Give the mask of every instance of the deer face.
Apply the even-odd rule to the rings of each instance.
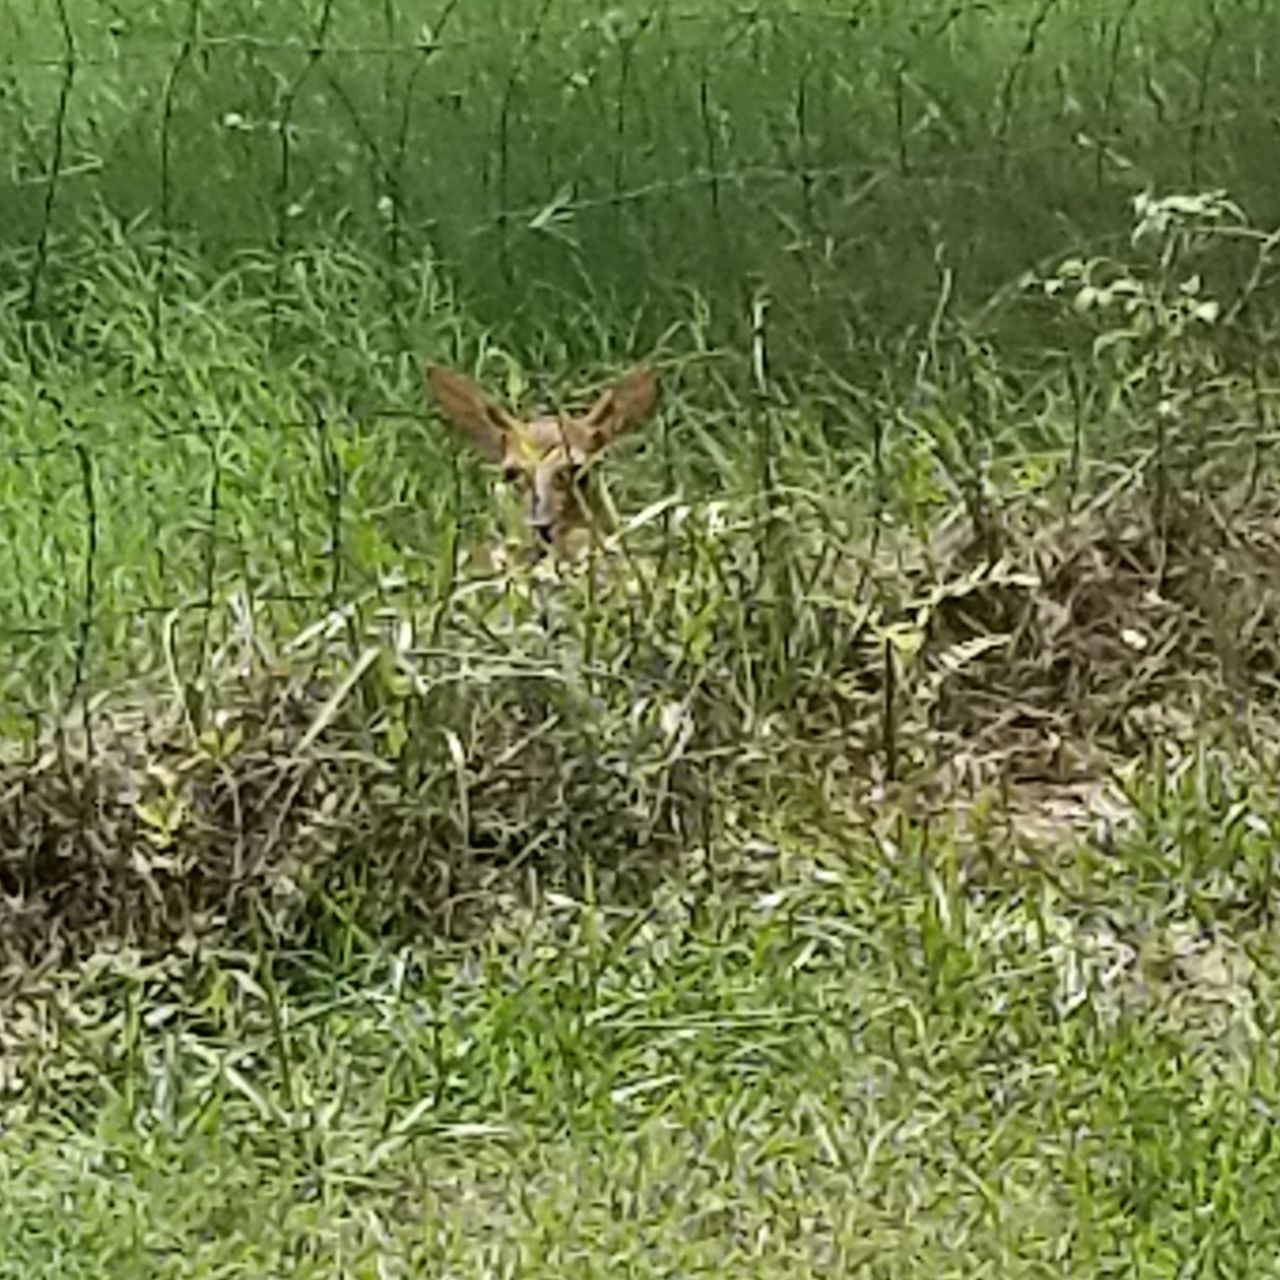
[[[524,492],[528,522],[538,551],[549,550],[560,556],[572,556],[583,550],[594,533],[608,530],[609,514],[594,473],[600,456],[620,435],[652,414],[658,399],[658,384],[652,372],[643,366],[633,369],[606,391],[584,415],[541,416],[527,421],[516,418],[459,372],[427,363],[426,382],[444,417],[469,443],[498,468],[506,481]]]

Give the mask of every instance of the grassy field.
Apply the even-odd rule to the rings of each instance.
[[[1037,863],[990,836],[984,872],[974,876],[972,841],[943,821],[831,842],[815,831],[782,830],[726,895],[695,875],[639,910],[560,902],[532,918],[512,909],[481,945],[451,959],[430,948],[388,954],[358,936],[333,937],[326,954],[198,954],[158,964],[117,952],[76,983],[49,984],[36,1014],[12,1029],[27,1047],[12,1067],[4,1123],[0,1274],[18,1277],[128,1275],[916,1276],[1272,1275],[1280,1258],[1273,1109],[1277,1105],[1275,934],[1263,915],[1240,910],[1256,858],[1270,858],[1270,834],[1242,830],[1218,792],[1234,766],[1209,754],[1184,763],[1168,793],[1133,809],[1105,854],[1056,830]]]
[[[0,1115],[0,1276],[1279,1276],[1275,891],[1280,713],[1275,256],[1275,17],[1242,3],[773,4],[389,3],[382,6],[129,3],[40,7],[11,0],[0,10],[3,228],[0,237]],[[585,403],[622,365],[647,356],[663,378],[661,412],[607,466],[625,529],[602,561],[564,575],[522,564],[479,575],[470,553],[502,530],[510,500],[427,407],[421,358],[459,363],[512,403]]]
[[[5,474],[8,617],[40,621],[6,669],[11,746],[0,768],[6,967],[0,1275],[984,1275],[1266,1275],[1275,1272],[1275,896],[1274,501],[1268,458],[1272,366],[1232,373],[1225,353],[1250,336],[1226,301],[1188,284],[1200,254],[1242,223],[1214,200],[1149,208],[1151,244],[1089,283],[1069,262],[1026,305],[1068,308],[1102,339],[1089,371],[1022,377],[958,333],[937,347],[924,397],[895,408],[891,392],[751,389],[751,354],[710,346],[693,322],[669,340],[664,420],[615,462],[615,495],[630,514],[663,497],[604,576],[472,580],[453,552],[482,535],[493,508],[478,472],[421,413],[412,360],[359,359],[377,311],[355,259],[318,255],[308,270],[347,306],[307,305],[306,273],[269,315],[227,275],[170,327],[189,402],[139,378],[148,293],[129,254],[85,258],[74,341],[33,372],[14,355],[5,382],[10,428],[28,433]],[[422,343],[481,344],[463,311],[436,285],[423,292]],[[272,320],[305,327],[334,359],[283,359],[263,340]],[[60,736],[38,715],[79,691],[101,697]],[[490,346],[484,368],[518,391],[523,366]],[[386,419],[337,407],[374,385]],[[877,440],[859,460],[844,432]]]
[[[708,305],[718,340],[745,341],[750,297],[765,292],[778,310],[777,352],[794,365],[819,360],[872,377],[898,333],[927,324],[943,292],[967,313],[1043,258],[1115,234],[1118,208],[1138,190],[1226,188],[1264,223],[1278,197],[1268,121],[1276,111],[1275,17],[1268,6],[1239,0],[1011,0],[999,6],[913,2],[716,5],[704,0],[653,0],[608,6],[571,0],[473,5],[404,0],[373,6],[178,3],[162,0],[65,5],[65,25],[28,0],[7,0],[0,14],[7,170],[0,178],[11,244],[55,243],[101,212],[168,237],[193,237],[215,262],[272,248],[286,268],[294,248],[357,241],[381,267],[381,310],[403,349],[418,296],[400,270],[423,262],[448,264],[468,308],[510,345],[548,332],[572,361],[594,357],[602,333],[649,344],[687,310],[690,289]],[[58,273],[58,255],[17,276],[39,316],[44,272]]]

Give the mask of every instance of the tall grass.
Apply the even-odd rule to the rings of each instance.
[[[6,0],[3,62],[6,236],[21,246],[73,234],[97,211],[195,242],[214,261],[275,244],[283,272],[294,247],[355,242],[384,265],[382,309],[404,339],[416,302],[403,277],[411,262],[445,266],[470,309],[519,349],[552,327],[571,361],[594,357],[602,332],[643,346],[686,312],[689,287],[709,303],[718,341],[743,339],[752,296],[768,296],[778,313],[775,358],[803,366],[815,357],[864,374],[883,358],[886,335],[926,325],[943,293],[964,311],[1052,252],[1114,232],[1116,208],[1138,189],[1227,187],[1264,224],[1278,203],[1267,122],[1275,113],[1275,19],[1267,5],[1151,0],[1022,0],[1000,5],[766,3],[749,7],[686,3],[448,5],[405,0],[380,6],[159,3],[65,7],[66,26],[16,0]],[[5,275],[40,317],[52,314],[29,262]]]
[[[0,15],[6,243],[0,251],[0,1140],[0,1277],[138,1274],[779,1276],[1268,1274],[1274,1269],[1275,945],[1277,589],[1274,299],[1274,16],[1242,3],[773,4],[185,5],[8,3]],[[662,412],[607,464],[624,534],[579,572],[473,572],[467,551],[496,532],[502,496],[425,409],[419,357],[458,361],[512,402],[585,400],[621,362],[643,353],[663,375]]]
[[[284,938],[337,914],[371,931],[452,927],[507,896],[647,892],[659,869],[719,857],[744,831],[784,820],[840,829],[885,793],[911,815],[943,798],[1048,777],[1062,783],[1204,737],[1264,764],[1275,721],[1270,636],[1280,614],[1272,551],[1274,367],[1252,291],[1218,292],[1233,276],[1265,277],[1272,249],[1228,200],[1209,196],[1140,203],[1131,259],[1070,260],[1028,288],[1023,306],[1071,314],[1086,355],[1030,377],[954,326],[925,346],[911,400],[812,383],[784,397],[770,376],[768,314],[744,358],[711,347],[695,313],[659,353],[669,396],[661,420],[612,461],[620,507],[635,517],[607,556],[574,574],[524,568],[478,577],[463,562],[497,506],[437,423],[418,422],[419,372],[407,351],[382,352],[360,325],[376,278],[340,254],[300,255],[271,309],[234,274],[210,278],[187,264],[186,365],[153,364],[143,256],[120,248],[86,260],[67,342],[48,350],[39,379],[15,359],[9,421],[28,441],[8,462],[9,636],[7,756],[0,774],[0,842],[12,844],[8,944],[24,955],[64,928],[72,951],[104,937],[180,938],[194,919],[241,931],[263,915]],[[424,276],[420,328],[460,340],[467,359],[516,392],[530,379]],[[321,288],[355,298],[349,330],[328,321],[345,309],[315,304]],[[346,370],[314,354],[325,343],[363,355]],[[1224,248],[1243,255],[1234,272],[1206,271]],[[875,442],[864,454],[848,448],[850,428]],[[48,498],[24,502],[34,475]]]
[[[59,323],[37,331],[12,312],[0,322],[7,359],[0,396],[3,553],[0,622],[15,644],[5,683],[20,705],[50,706],[87,687],[196,663],[234,629],[238,601],[255,601],[278,636],[358,599],[430,614],[452,592],[457,556],[491,529],[502,506],[485,473],[428,414],[419,357],[457,358],[517,403],[583,401],[632,346],[601,329],[586,368],[570,378],[553,326],[530,338],[527,358],[486,334],[436,269],[403,268],[397,287],[407,304],[398,319],[381,307],[386,270],[356,251],[319,247],[245,256],[233,270],[216,271],[187,249],[105,227],[96,239],[66,246],[47,295]],[[902,341],[898,361],[915,360],[914,377],[854,386],[829,373],[785,381],[776,375],[775,344],[786,341],[787,319],[762,308],[748,350],[717,346],[708,307],[696,295],[653,353],[666,384],[661,417],[608,462],[612,488],[624,513],[658,501],[723,502],[766,532],[741,588],[774,597],[847,594],[859,559],[899,528],[924,539],[947,512],[961,510],[993,552],[1004,502],[1038,501],[1062,520],[1107,478],[1156,447],[1160,467],[1141,470],[1167,523],[1173,499],[1220,492],[1226,470],[1249,475],[1254,494],[1269,486],[1268,241],[1229,203],[1207,199],[1144,204],[1138,242],[1127,255],[1070,261],[1007,304],[1012,321],[1059,334],[1053,355],[1024,363],[963,325],[943,319],[923,342]],[[804,581],[766,578],[785,562],[800,531],[818,553]],[[649,574],[678,573],[665,558]],[[636,542],[654,545],[652,524]]]

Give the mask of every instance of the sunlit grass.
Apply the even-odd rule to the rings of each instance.
[[[580,13],[511,1],[430,32],[440,6],[337,7],[321,31],[290,10],[209,9],[185,54],[189,6],[69,7],[77,66],[49,15],[8,5],[13,218],[0,317],[0,908],[8,990],[0,1014],[0,1276],[1062,1276],[1267,1275],[1277,1269],[1275,839],[1274,343],[1266,334],[1270,239],[1217,197],[1142,206],[1132,240],[1123,198],[1144,184],[1232,182],[1246,204],[1276,180],[1249,148],[1272,94],[1265,14],[1021,4],[920,17],[895,4],[796,15],[704,5]],[[501,501],[426,406],[421,358],[459,363],[512,403],[583,403],[619,366],[647,356],[664,381],[660,417],[608,461],[609,484],[633,536],[578,574],[470,576],[466,554],[495,533]],[[1015,280],[1051,246],[1042,274],[975,321],[959,302]],[[68,183],[46,184],[58,119]],[[1060,266],[1081,242],[1111,256]],[[48,259],[32,250],[49,209]]]
[[[217,955],[153,966],[122,956],[48,1000],[44,1048],[16,1053],[1,1154],[0,1273],[14,1276],[360,1274],[674,1275],[1139,1275],[1196,1265],[1241,1274],[1269,1267],[1280,1245],[1270,1208],[1280,1182],[1267,1134],[1276,1097],[1274,945],[1261,918],[1204,928],[1204,893],[1229,894],[1242,863],[1187,868],[1189,894],[1140,870],[1165,829],[1193,825],[1230,839],[1231,814],[1190,788],[1133,817],[1107,856],[1086,857],[1051,877],[1022,862],[949,879],[943,869],[964,855],[942,835],[924,857],[884,842],[829,843],[797,830],[754,895],[668,889],[645,911],[567,903],[510,919],[477,948],[457,954],[428,945],[394,957],[372,953]]]

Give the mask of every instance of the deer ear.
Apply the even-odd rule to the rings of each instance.
[[[492,400],[462,373],[426,361],[424,372],[427,385],[445,419],[458,430],[475,449],[492,462],[500,462],[505,455],[507,435],[518,427],[518,422],[501,406]]]
[[[659,396],[659,383],[651,369],[642,365],[629,371],[601,396],[579,423],[586,433],[590,450],[594,452],[607,446],[632,427],[647,419],[655,410]]]

